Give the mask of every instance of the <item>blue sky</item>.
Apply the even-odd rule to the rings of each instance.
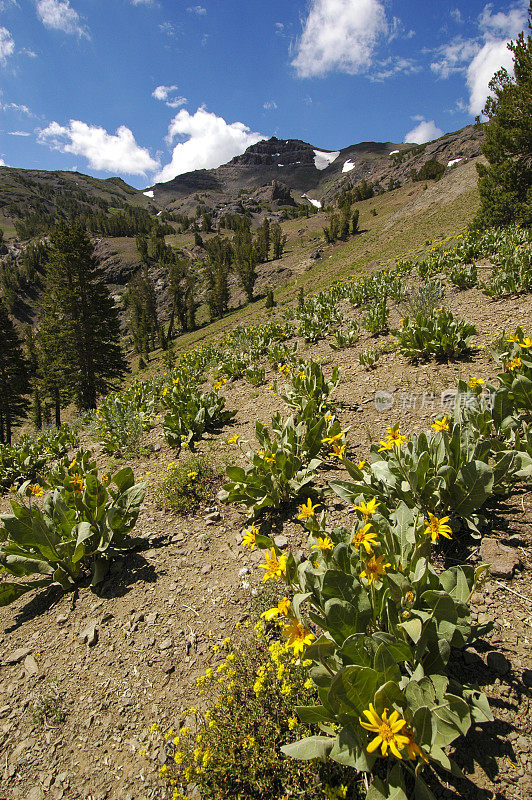
[[[100,177],[119,175],[138,188],[191,169],[218,166],[263,137],[301,138],[321,148],[335,150],[360,141],[423,141],[471,123],[486,99],[488,78],[502,65],[512,66],[505,43],[526,26],[527,0],[488,3],[479,0],[299,0],[157,0],[0,0],[0,163],[32,169],[74,169]]]

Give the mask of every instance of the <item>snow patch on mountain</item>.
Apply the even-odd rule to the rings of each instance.
[[[348,160],[345,161],[342,169],[342,173],[346,173],[350,171],[355,168],[355,163],[348,159]]]
[[[327,152],[316,150],[314,150],[315,157],[314,160],[315,167],[319,170],[323,170],[332,164],[340,154],[340,151],[331,152]]]

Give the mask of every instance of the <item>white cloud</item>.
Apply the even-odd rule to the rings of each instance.
[[[167,85],[158,85],[152,93],[152,97],[158,100],[162,101],[166,101],[169,95],[177,90],[177,85],[165,86]]]
[[[31,117],[35,116],[28,106],[23,104],[19,104],[12,102],[7,103],[0,103],[1,110],[6,111],[14,111],[21,114]]]
[[[31,135],[30,132],[22,131],[12,131],[8,132],[8,135],[22,137],[27,137]]]
[[[407,143],[423,144],[424,143],[438,138],[443,135],[443,131],[435,125],[434,120],[427,121],[421,118],[421,121],[411,130],[406,134],[403,141]]]
[[[513,55],[507,48],[507,40],[493,40],[486,43],[472,61],[467,69],[467,85],[470,93],[469,102],[469,112],[473,115],[480,114],[490,93],[488,85],[497,70],[504,66],[511,74],[513,65]]]
[[[14,41],[8,29],[2,26],[0,29],[0,63],[5,63],[7,59],[14,51]]]
[[[517,4],[506,13],[500,12],[492,15],[492,4],[486,5],[479,17],[479,28],[486,34],[507,39],[516,37],[522,31],[526,21],[526,7],[529,2]]]
[[[244,152],[248,147],[265,138],[262,134],[251,131],[249,127],[240,122],[228,123],[221,117],[201,107],[193,114],[184,109],[180,110],[170,123],[167,140],[170,144],[178,137],[188,137],[186,141],[177,143],[174,148],[171,161],[154,177],[157,182],[168,181],[180,174],[198,169],[215,168]]]
[[[441,78],[447,78],[454,73],[461,72],[465,74],[469,97],[468,109],[470,114],[475,115],[480,114],[489,94],[489,83],[496,72],[502,67],[512,72],[513,56],[507,48],[508,42],[515,38],[526,25],[526,9],[529,1],[521,0],[509,9],[507,13],[502,12],[492,13],[493,8],[491,4],[486,5],[477,20],[479,35],[468,39],[457,37],[436,51],[437,58],[431,65],[431,70]]]
[[[133,5],[151,5],[153,2],[153,0],[132,0]]]
[[[140,147],[136,142],[133,133],[125,126],[120,126],[114,135],[109,133],[103,128],[87,124],[78,120],[70,120],[68,127],[62,126],[54,121],[38,133],[38,141],[62,152],[82,156],[86,158],[90,167],[95,170],[134,175],[143,175],[156,169],[161,165],[150,156],[148,149]]]
[[[513,54],[508,50],[507,45],[509,41],[516,38],[526,25],[526,4],[521,2],[509,10],[507,14],[500,12],[493,15],[491,3],[485,6],[479,18],[479,26],[484,36],[485,43],[470,63],[467,69],[467,85],[470,93],[469,102],[469,112],[474,115],[480,114],[489,95],[489,83],[497,71],[503,67],[511,74],[513,70]]]
[[[471,61],[477,54],[482,46],[476,40],[470,39],[463,39],[459,37],[439,48],[436,52],[437,60],[431,63],[430,68],[438,77],[445,79],[449,77],[452,73],[463,71],[466,63]]]
[[[178,87],[174,85],[169,86],[161,85],[156,87],[152,93],[152,97],[160,101],[165,102],[166,105],[171,108],[178,108],[188,103],[187,98],[182,96],[171,97],[176,91]]]
[[[455,8],[450,10],[450,15],[453,20],[458,24],[464,23],[463,22],[463,18],[461,12],[459,8]]]
[[[45,26],[49,28],[61,31],[65,33],[78,35],[80,37],[85,36],[89,38],[88,32],[86,28],[82,23],[79,15],[70,5],[69,0],[37,0],[37,12],[39,17]]]
[[[0,166],[8,166],[6,165],[4,160],[0,158]]]
[[[177,38],[178,31],[172,23],[166,21],[158,25],[160,31],[164,34],[172,38]]]
[[[276,110],[278,107],[276,102],[272,100],[273,101],[266,101],[263,105],[263,109],[268,110]]]
[[[199,5],[194,5],[196,6],[189,7],[187,8],[187,12],[200,16],[206,15],[207,11],[206,8],[203,7]]]
[[[373,54],[379,38],[388,34],[388,26],[382,0],[335,0],[312,0],[310,10],[301,36],[297,43],[297,52],[292,64],[301,78],[322,76],[334,70],[351,74],[355,74],[366,70],[371,66]]]

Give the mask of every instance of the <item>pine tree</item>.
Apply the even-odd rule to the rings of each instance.
[[[204,244],[210,257],[206,269],[208,287],[207,300],[211,319],[221,318],[227,311],[229,299],[228,277],[229,269],[232,263],[233,253],[229,239],[216,236]]]
[[[250,230],[238,231],[233,240],[234,257],[235,269],[239,277],[247,298],[252,303],[254,287],[257,276],[255,268],[258,261],[263,253],[264,241],[262,238],[258,248],[253,240]]]
[[[271,233],[273,252],[273,258],[276,260],[282,257],[287,239],[287,235],[282,233],[282,229],[280,223],[273,223],[271,226]]]
[[[59,223],[50,236],[51,247],[46,267],[42,312],[39,335],[44,344],[45,362],[49,369],[54,356],[58,361],[57,375],[63,375],[67,396],[75,401],[79,409],[95,408],[98,396],[113,387],[116,380],[125,374],[127,367],[120,344],[120,328],[117,308],[103,280],[103,274],[90,239],[79,223]]]
[[[37,345],[33,329],[28,325],[25,331],[25,343],[28,372],[32,388],[32,416],[34,425],[36,430],[41,430],[43,425],[41,393]]]
[[[508,48],[514,55],[514,77],[510,76],[505,69],[498,70],[489,86],[493,96],[488,98],[483,112],[489,119],[486,129],[486,137],[482,150],[490,165],[477,164],[479,190],[481,205],[474,223],[480,227],[501,226],[516,222],[529,226],[532,221],[532,37],[521,32],[517,40],[508,44]],[[528,27],[532,30],[532,2],[530,2]]]
[[[171,315],[167,335],[168,340],[172,338],[176,316],[182,331],[189,331],[195,328],[195,317],[196,305],[194,295],[194,289],[195,281],[192,273],[190,261],[185,256],[178,256],[168,265],[168,275],[169,293],[171,305]]]
[[[0,444],[10,444],[12,435],[12,428],[24,415],[28,406],[25,396],[29,389],[26,365],[18,335],[4,304],[0,299]]]
[[[126,298],[128,310],[128,327],[134,342],[136,351],[140,353],[147,353],[155,348],[159,333],[159,326],[155,288],[150,276],[146,264],[142,269],[129,283]]]

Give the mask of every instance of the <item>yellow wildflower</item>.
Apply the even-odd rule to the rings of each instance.
[[[44,494],[44,490],[43,487],[37,484],[30,484],[28,488],[31,494],[32,495],[36,497],[40,497]]]
[[[425,520],[425,527],[426,525],[425,533],[431,537],[434,542],[441,536],[450,539],[452,536],[452,528],[446,524],[450,518],[446,516],[438,519],[436,516],[429,512],[428,511],[429,521]]]
[[[259,565],[259,568],[265,569],[266,571],[263,577],[263,582],[264,582],[271,578],[282,578],[286,573],[287,560],[286,556],[282,555],[278,558],[274,548],[272,547],[270,551],[265,551],[264,555],[266,563]]]
[[[373,531],[371,531],[371,523],[368,523],[354,533],[352,543],[357,549],[363,546],[369,556],[372,550],[372,546],[378,545],[377,534]]]
[[[237,444],[240,438],[241,437],[237,434],[235,434],[230,438],[228,440],[228,444]]]
[[[315,516],[315,512],[316,508],[320,507],[320,504],[313,505],[311,500],[312,499],[308,498],[306,504],[302,504],[297,507],[300,512],[297,519],[303,520],[311,518]]]
[[[371,585],[373,581],[378,581],[381,575],[385,575],[386,568],[390,567],[391,563],[383,563],[385,556],[381,555],[376,559],[373,555],[366,564],[365,570],[360,573],[360,577],[366,579],[369,585]]]
[[[340,459],[342,459],[344,455],[344,453],[346,449],[346,444],[338,445],[337,443],[333,443],[332,445],[333,449],[329,454],[329,456],[334,456]]]
[[[269,609],[261,614],[261,615],[266,621],[270,621],[277,618],[279,616],[287,616],[289,612],[291,604],[287,597],[284,597],[278,604],[277,606]]]
[[[332,540],[328,535],[324,537],[318,537],[318,543],[311,546],[311,549],[318,549],[323,552],[330,551],[334,549],[334,544]]]
[[[298,619],[294,618],[283,628],[283,635],[287,640],[287,646],[293,650],[296,657],[303,652],[305,646],[310,644],[315,638],[314,634],[308,629],[303,627],[301,623]]]
[[[381,440],[380,443],[381,447],[379,448],[378,452],[394,449],[396,447],[400,447],[407,441],[407,437],[400,434],[398,424],[394,427],[387,427],[387,436],[385,440]]]
[[[470,376],[467,384],[469,388],[470,388],[476,391],[480,391],[481,386],[484,384],[484,380],[475,376]]]
[[[449,431],[450,429],[446,415],[440,420],[436,420],[431,426],[434,430],[438,432]]]
[[[376,498],[372,498],[367,504],[363,501],[361,501],[360,505],[353,507],[357,510],[360,511],[365,519],[367,519],[373,515],[376,511],[379,504]]]
[[[391,714],[389,718],[387,717],[388,709],[384,709],[383,714],[379,716],[370,702],[369,708],[363,712],[369,722],[367,722],[359,718],[360,725],[367,730],[377,734],[367,747],[367,752],[372,753],[380,746],[382,756],[386,756],[389,746],[391,751],[397,758],[402,759],[400,751],[407,745],[409,738],[401,733],[402,729],[406,724],[406,720],[402,719],[398,711],[394,710]]]
[[[517,357],[508,362],[505,368],[509,371],[513,371],[517,368],[520,368],[522,365],[522,361],[521,357]]]
[[[256,540],[256,536],[259,532],[254,523],[252,523],[251,527],[243,530],[244,535],[242,541],[242,545],[248,547],[252,550],[255,546]]]

